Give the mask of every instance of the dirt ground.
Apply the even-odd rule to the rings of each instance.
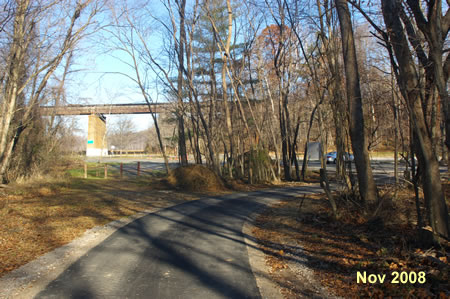
[[[380,217],[369,221],[350,207],[345,207],[340,203],[341,217],[337,220],[332,219],[328,201],[322,196],[308,196],[303,202],[301,197],[284,200],[268,209],[258,217],[253,232],[261,247],[266,253],[266,262],[270,269],[272,278],[278,285],[283,286],[282,293],[286,298],[307,298],[303,284],[303,279],[290,270],[288,265],[294,260],[304,256],[307,260],[307,267],[313,270],[315,279],[333,295],[349,298],[369,297],[374,298],[395,297],[418,298],[446,298],[450,296],[449,276],[450,268],[450,244],[443,244],[443,248],[431,248],[423,246],[415,228],[416,221],[414,200],[410,189],[399,192],[397,200],[386,205]],[[284,244],[274,249],[273,244]],[[302,247],[302,252],[298,254],[298,247]],[[384,278],[383,284],[378,280]],[[372,282],[367,278],[371,275]],[[446,192],[450,191],[449,185]]]

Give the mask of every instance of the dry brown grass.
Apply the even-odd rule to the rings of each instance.
[[[119,179],[118,177],[105,179],[98,177],[92,177],[88,179],[80,178],[82,170],[79,164],[69,165],[61,168],[59,175],[36,176],[31,179],[27,179],[0,189],[0,276],[19,267],[36,258],[79,237],[88,229],[146,210],[154,210],[167,207],[187,201],[197,199],[201,196],[228,193],[232,190],[243,191],[249,191],[269,187],[268,185],[248,185],[238,181],[234,181],[227,185],[229,189],[225,188],[223,182],[210,170],[202,166],[194,165],[176,170],[168,180],[157,176],[147,176]],[[67,173],[67,169],[72,170],[72,177]],[[169,190],[176,186],[179,191]]]
[[[198,198],[193,195],[173,191],[155,190],[156,184],[150,184],[144,180],[88,180],[76,179],[69,183],[65,182],[62,186],[45,187],[38,184],[33,187],[10,187],[8,193],[0,197],[0,275],[15,269],[41,255],[65,244],[82,235],[86,230],[141,211],[167,207]]]

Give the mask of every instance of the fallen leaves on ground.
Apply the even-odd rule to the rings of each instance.
[[[288,260],[306,256],[308,267],[314,271],[316,279],[333,294],[347,298],[359,297],[382,298],[388,297],[429,298],[437,297],[446,298],[450,297],[449,276],[449,263],[450,255],[448,246],[440,249],[421,247],[421,241],[415,228],[414,210],[415,206],[409,190],[399,191],[397,200],[386,207],[381,218],[368,220],[355,209],[349,206],[340,206],[341,217],[337,220],[333,219],[327,202],[323,196],[308,196],[299,212],[300,198],[287,199],[269,208],[258,217],[253,232],[266,256],[266,260],[273,280],[281,287],[283,295],[287,298],[307,298],[303,292],[285,281],[296,279],[291,277],[287,279],[282,274],[288,266]],[[366,271],[366,279],[370,273],[372,279],[385,277],[384,282],[363,283],[361,278]],[[409,279],[415,280],[413,273],[425,273],[425,283],[411,283]],[[296,247],[302,247],[302,253],[290,249]],[[360,272],[360,284],[356,281]],[[393,283],[397,275],[399,283]],[[301,277],[296,280],[301,284]]]
[[[115,220],[147,210],[155,210],[198,198],[194,195],[166,190],[155,190],[154,186],[143,181],[129,180],[89,180],[75,179],[70,186],[57,192],[50,192],[48,187],[38,189],[34,192],[18,195],[4,195],[0,197],[0,276],[21,266],[38,257],[79,237],[87,230],[96,226],[103,225]]]

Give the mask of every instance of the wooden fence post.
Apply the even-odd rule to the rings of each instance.
[[[123,176],[123,163],[120,163],[120,178],[124,177]]]
[[[87,163],[85,163],[84,166],[84,177],[86,180],[87,176]]]
[[[140,174],[140,162],[137,162],[137,176],[141,175]]]
[[[104,168],[104,178],[106,179],[108,175],[107,163],[106,165],[105,163]]]

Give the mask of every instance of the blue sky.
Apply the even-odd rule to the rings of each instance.
[[[109,104],[132,103],[140,103],[144,102],[141,94],[136,92],[132,82],[124,76],[115,74],[107,74],[111,71],[119,71],[130,72],[124,68],[122,63],[104,54],[98,56],[94,64],[91,64],[88,71],[80,72],[72,81],[76,84],[72,84],[69,88],[71,96],[69,98],[70,103],[75,104]],[[152,124],[150,115],[130,115],[137,130],[145,130]],[[87,116],[78,116],[78,126],[83,134],[87,134]],[[113,122],[121,116],[117,115],[111,115],[107,117],[109,123]]]
[[[77,79],[81,81],[81,84],[77,84],[74,97],[72,99],[81,104],[110,104],[133,103],[140,103],[144,102],[142,95],[138,93],[132,82],[123,75],[115,74],[111,74],[108,72],[122,72],[129,73],[130,71],[123,63],[107,54],[98,54],[94,64],[89,65],[89,70],[80,74]],[[137,130],[145,130],[152,124],[150,115],[130,115],[133,121]],[[87,116],[78,116],[80,129],[87,134]],[[113,122],[121,116],[117,115],[111,115],[106,117],[109,124]]]
[[[72,74],[67,86],[67,99],[70,104],[111,104],[134,103],[141,103],[145,102],[135,83],[124,75],[116,74],[119,72],[134,76],[133,69],[123,62],[131,62],[128,56],[122,52],[113,50],[113,37],[104,31],[95,34],[82,42],[80,49],[75,53],[75,63],[71,68],[78,71]],[[136,130],[144,130],[148,128],[152,125],[151,115],[130,115],[135,125]],[[156,49],[160,47],[161,43],[161,37],[158,33],[158,28],[155,28],[154,33],[151,34],[149,43]],[[87,116],[77,116],[78,126],[82,135],[87,135]],[[163,10],[159,1],[151,1],[150,10],[156,14],[162,14]],[[107,116],[107,123],[112,124],[122,116],[116,115]],[[128,1],[126,5],[131,5],[138,4],[139,0]],[[107,21],[109,20],[106,13],[102,17]],[[151,95],[156,99],[157,96],[154,90]],[[164,99],[159,96],[158,101]]]

